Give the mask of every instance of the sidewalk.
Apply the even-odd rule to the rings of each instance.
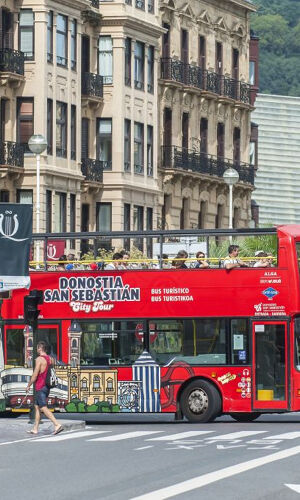
[[[21,416],[16,418],[0,418],[0,445],[9,442],[11,442],[34,437],[26,432],[32,428],[32,424],[29,423],[29,416]],[[59,422],[63,427],[65,431],[77,430],[85,428],[85,421],[81,420],[70,420],[63,418],[59,417]],[[38,435],[42,436],[49,435],[53,434],[53,424],[46,419],[42,419]]]

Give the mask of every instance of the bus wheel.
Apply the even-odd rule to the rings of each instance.
[[[257,419],[261,414],[262,413],[230,413],[230,416],[235,420],[239,422],[251,422]]]
[[[221,398],[217,389],[210,383],[204,380],[195,380],[188,385],[183,391],[180,400],[180,407],[184,416],[191,422],[205,423],[214,419],[221,411]]]

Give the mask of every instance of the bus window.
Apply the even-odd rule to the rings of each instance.
[[[155,321],[156,338],[150,345],[150,353],[157,362],[162,365],[177,361],[184,361],[191,365],[210,365],[226,364],[226,331],[224,319],[195,319],[193,320],[161,320]]]
[[[82,331],[81,344],[81,365],[86,365],[95,366],[121,364],[132,365],[143,351],[144,347],[143,321],[139,320],[131,321],[122,321],[100,321],[80,323]]]
[[[248,321],[245,319],[234,319],[230,321],[231,325],[231,363],[236,365],[249,364],[248,353]]]
[[[37,342],[42,341],[46,342],[47,348],[47,354],[55,358],[57,358],[57,330],[54,328],[44,328],[38,330],[37,338]]]
[[[24,339],[23,328],[13,328],[6,330],[6,357],[5,364],[12,366],[24,366]]]
[[[297,256],[298,268],[300,272],[300,242],[296,242],[296,246]]]

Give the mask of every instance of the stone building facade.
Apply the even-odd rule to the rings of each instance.
[[[0,202],[36,203],[36,162],[26,143],[33,133],[44,134],[49,144],[41,158],[40,198],[41,210],[41,232],[127,230],[136,230],[161,228],[222,227],[228,223],[227,188],[222,178],[224,168],[234,164],[240,174],[240,181],[234,189],[234,218],[236,226],[247,226],[250,216],[250,200],[253,187],[253,168],[248,166],[250,132],[249,41],[249,15],[254,7],[246,0],[201,1],[187,5],[181,0],[163,0],[158,4],[156,0],[120,0],[110,1],[88,0],[24,0],[21,4],[15,0],[5,0],[0,9]]]

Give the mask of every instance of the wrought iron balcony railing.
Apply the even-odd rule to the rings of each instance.
[[[19,143],[9,141],[0,142],[0,166],[10,166],[22,168],[24,167],[24,150],[23,146]]]
[[[16,50],[8,48],[4,48],[0,50],[0,72],[8,72],[24,76],[24,56],[23,52]]]
[[[232,167],[239,173],[240,181],[249,183],[253,185],[254,183],[254,166],[245,163],[237,162],[223,158],[218,158],[212,155],[174,146],[162,146],[162,168],[170,168],[188,170],[202,174],[220,177],[222,177],[224,172],[227,168]]]
[[[161,78],[165,80],[169,80],[177,82],[186,86],[192,86],[204,91],[208,91],[216,94],[225,97],[240,101],[247,104],[250,104],[250,100],[251,86],[247,83],[223,76],[211,71],[205,70],[198,66],[193,66],[171,58],[161,58]]]
[[[81,161],[81,170],[86,179],[86,181],[91,182],[103,183],[103,166],[101,161],[99,160],[91,159],[87,158],[83,158]]]
[[[82,74],[82,95],[92,97],[102,98],[103,96],[103,77],[100,75],[92,73],[88,73],[86,72]]]

